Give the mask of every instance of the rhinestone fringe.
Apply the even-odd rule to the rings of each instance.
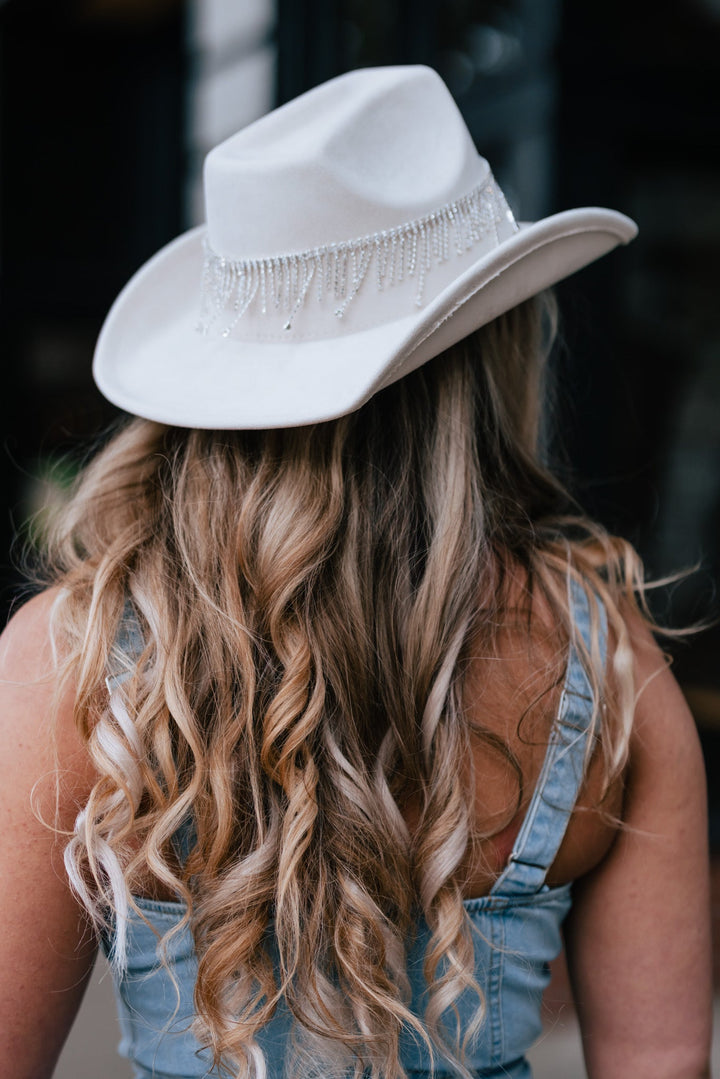
[[[354,240],[324,246],[305,252],[258,259],[231,260],[215,253],[206,242],[201,291],[201,314],[198,328],[202,333],[218,332],[225,338],[253,304],[264,314],[276,312],[283,320],[283,329],[289,330],[297,313],[314,293],[320,303],[329,300],[334,306],[334,315],[340,320],[368,277],[374,277],[379,292],[411,278],[416,280],[415,305],[422,307],[426,276],[435,264],[447,262],[452,255],[459,256],[491,234],[499,244],[498,226],[508,222],[518,228],[504,196],[491,176],[487,181],[464,196],[422,217],[393,228]]]

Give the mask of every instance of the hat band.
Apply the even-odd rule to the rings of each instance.
[[[233,260],[215,253],[206,241],[201,286],[201,314],[197,329],[203,333],[229,337],[237,324],[252,307],[253,313],[282,319],[283,330],[291,330],[295,316],[313,293],[321,304],[331,303],[335,318],[342,318],[368,277],[374,277],[378,292],[412,279],[416,282],[414,305],[422,308],[426,277],[438,263],[446,263],[453,256],[462,256],[478,243],[491,241],[496,247],[507,234],[519,228],[500,188],[491,175],[467,194],[423,216],[362,238],[323,246],[308,251],[265,258]]]

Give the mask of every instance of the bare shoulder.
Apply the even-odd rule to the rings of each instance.
[[[12,681],[52,681],[61,657],[55,654],[51,630],[53,612],[61,597],[60,588],[50,588],[34,596],[16,609],[0,636],[0,678],[3,682]]]
[[[63,658],[54,645],[51,627],[57,592],[49,591],[34,598],[17,611],[0,638],[0,737],[4,751],[0,755],[0,920],[4,928],[0,938],[0,1074],[12,1074],[20,1079],[43,1079],[49,1077],[75,1014],[92,967],[96,945],[86,917],[72,891],[63,867],[63,848],[78,811],[84,805],[95,780],[90,757],[74,725],[74,685],[71,677],[62,678]]]
[[[67,813],[74,813],[79,799],[90,790],[95,778],[89,757],[74,724],[74,704],[75,688],[73,678],[62,678],[64,656],[53,635],[52,628],[53,611],[59,599],[59,589],[50,589],[34,597],[16,611],[0,637],[0,735],[4,749],[2,768],[12,780],[11,788],[18,799],[31,790],[41,799],[46,785],[48,803],[59,791],[61,798],[57,808],[63,810],[63,792],[68,796]],[[58,771],[68,779],[57,788],[50,781],[50,776]]]
[[[630,654],[627,658],[620,658],[617,642],[610,636],[610,680],[618,678],[612,667],[631,662],[635,694],[635,706],[629,744],[624,817],[633,825],[646,816],[674,815],[678,807],[677,801],[691,791],[693,803],[701,805],[705,790],[704,762],[696,724],[673,672],[671,660],[661,647],[645,621],[636,612],[624,613]]]
[[[632,649],[637,700],[631,744],[631,763],[638,765],[649,759],[662,764],[661,751],[672,750],[674,771],[681,762],[700,776],[704,776],[698,735],[693,717],[672,671],[671,663],[658,644],[649,629],[639,617],[630,616],[627,622]]]
[[[575,888],[573,909],[567,927],[568,954],[583,1031],[588,1072],[594,1079],[624,1075],[696,1079],[707,1075],[711,1018],[711,966],[706,791],[702,753],[694,721],[664,655],[639,617],[630,614],[625,621],[629,632],[637,695],[623,802],[623,824],[606,856]]]

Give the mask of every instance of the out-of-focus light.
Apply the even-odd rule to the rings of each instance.
[[[523,47],[518,34],[486,24],[473,24],[466,33],[467,51],[476,72],[482,75],[497,75],[517,66],[523,59]]]

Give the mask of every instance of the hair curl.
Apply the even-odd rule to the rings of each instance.
[[[479,1025],[484,1002],[473,972],[473,944],[456,871],[477,834],[467,791],[471,726],[463,708],[463,672],[470,641],[494,642],[508,605],[508,567],[519,566],[546,600],[565,638],[579,649],[591,678],[608,782],[624,764],[633,706],[628,636],[618,605],[642,587],[641,568],[632,548],[585,520],[540,460],[537,448],[549,302],[545,297],[514,309],[339,420],[299,429],[242,432],[175,429],[136,418],[127,424],[87,467],[50,543],[47,579],[62,585],[54,617],[77,685],[76,720],[100,775],[66,850],[71,881],[98,924],[116,914],[116,963],[123,964],[122,922],[138,880],[149,874],[185,902],[199,961],[195,998],[200,1036],[241,1077],[258,1075],[256,1034],[284,995],[301,1035],[297,1074],[369,1069],[373,1077],[402,1077],[398,1037],[405,1024],[459,1061],[463,1050],[450,1039],[442,1019],[463,991],[477,992]],[[104,681],[128,602],[144,634],[145,649],[109,708]],[[424,1018],[409,1010],[405,940],[420,914],[431,930],[423,969],[431,991]],[[617,644],[618,701],[604,709],[605,678],[598,647],[598,596],[605,605]],[[592,650],[577,641],[568,608],[568,578],[581,583],[595,612]],[[195,842],[185,864],[177,864],[172,837],[190,816]],[[419,825],[411,835],[401,811],[409,791],[420,791]],[[278,970],[266,947],[271,920],[279,957]]]

